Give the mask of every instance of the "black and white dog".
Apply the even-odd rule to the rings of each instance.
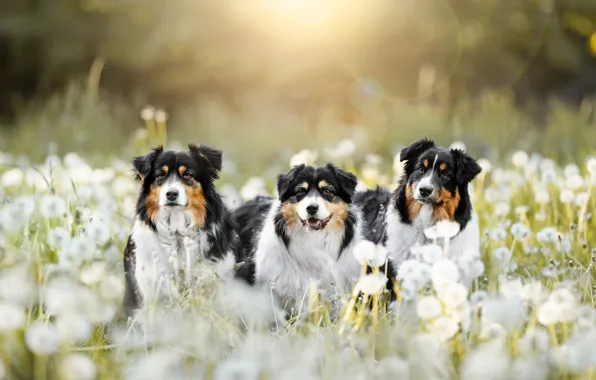
[[[339,294],[350,292],[360,274],[361,266],[353,255],[354,246],[361,240],[362,221],[359,209],[351,202],[357,183],[356,176],[330,164],[320,167],[300,165],[294,167],[286,174],[279,175],[277,179],[278,199],[261,196],[247,202],[233,212],[233,218],[238,230],[240,242],[236,260],[242,264],[237,274],[252,284],[266,284],[271,286],[283,308],[288,311],[293,308],[298,309],[302,301],[308,297],[310,281],[317,281],[322,299],[332,300]]]
[[[124,308],[127,315],[153,300],[177,297],[182,285],[186,286],[199,275],[197,264],[203,262],[211,265],[215,272],[222,277],[233,276],[234,262],[232,247],[237,238],[229,213],[215,189],[214,182],[219,176],[222,164],[222,152],[208,146],[191,144],[188,151],[165,151],[159,146],[146,155],[133,160],[136,179],[142,182],[131,232],[124,252],[125,290]]]
[[[386,244],[392,264],[396,268],[409,257],[411,247],[417,243],[422,244],[428,242],[424,230],[443,220],[455,221],[459,224],[460,230],[450,243],[450,251],[457,255],[469,250],[479,250],[479,229],[477,217],[473,210],[467,186],[482,170],[475,160],[461,150],[439,148],[432,140],[422,139],[403,149],[400,154],[400,160],[405,161],[404,174],[396,191],[392,194],[387,190],[378,188],[355,194],[354,202],[361,207],[365,221],[365,238],[376,243]]]

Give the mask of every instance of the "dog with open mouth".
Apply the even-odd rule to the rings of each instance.
[[[332,300],[342,293],[350,292],[360,275],[361,267],[353,254],[354,247],[362,238],[362,219],[359,209],[351,202],[357,183],[356,176],[329,163],[320,167],[301,165],[293,167],[288,173],[279,175],[276,182],[278,198],[260,196],[245,203],[233,212],[233,219],[237,227],[240,241],[236,255],[236,259],[240,266],[237,274],[252,284],[269,284],[285,311],[301,310],[300,305],[308,295],[311,281],[316,281],[322,299]]]
[[[124,311],[129,317],[136,310],[153,301],[178,297],[181,289],[200,277],[199,263],[207,264],[219,276],[232,278],[234,271],[234,258],[232,247],[237,238],[230,216],[215,188],[214,181],[218,178],[222,165],[222,152],[206,145],[189,144],[188,151],[164,151],[162,146],[155,148],[149,154],[133,159],[135,178],[141,182],[141,187],[131,231],[124,253],[125,284]]]
[[[422,139],[400,151],[400,160],[405,162],[404,173],[395,192],[391,193],[387,190],[379,188],[358,193],[354,196],[354,202],[361,207],[365,221],[365,238],[374,242],[385,244],[389,252],[390,260],[395,268],[410,256],[410,248],[416,244],[424,244],[429,242],[424,233],[425,229],[433,226],[439,221],[447,220],[459,223],[459,232],[450,241],[450,252],[456,255],[460,255],[469,250],[479,251],[479,229],[477,216],[473,209],[468,188],[469,183],[481,172],[481,168],[474,159],[461,150],[440,148],[432,140]]]

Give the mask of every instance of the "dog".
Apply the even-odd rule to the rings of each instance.
[[[131,231],[124,251],[125,293],[123,304],[126,315],[131,316],[134,311],[153,301],[178,297],[183,286],[187,286],[199,276],[197,265],[201,262],[208,264],[221,277],[233,276],[235,262],[232,248],[237,237],[229,214],[215,188],[214,182],[218,179],[222,164],[222,152],[209,146],[189,144],[188,151],[165,151],[160,145],[147,155],[135,158],[132,162],[136,179],[142,183]]]
[[[384,244],[388,249],[390,261],[396,270],[402,262],[409,258],[411,247],[416,244],[424,244],[428,242],[424,230],[443,220],[458,222],[460,229],[458,233],[450,242],[450,252],[460,255],[467,250],[479,250],[479,232],[478,219],[473,209],[467,185],[482,171],[476,161],[463,151],[456,149],[446,149],[439,147],[430,139],[421,139],[400,152],[400,160],[405,161],[404,172],[396,190],[392,193],[385,189],[378,188],[357,193],[353,200],[362,210],[366,226],[364,238],[378,244]]]
[[[236,258],[239,267],[237,275],[254,285],[270,285],[282,308],[288,311],[299,311],[307,298],[312,279],[317,282],[322,299],[332,301],[343,293],[350,292],[360,275],[362,267],[353,255],[354,246],[362,239],[362,217],[359,209],[351,202],[358,182],[355,175],[329,164],[319,167],[302,165],[294,166],[288,173],[279,175],[276,182],[278,198],[259,196],[243,204],[233,212],[233,219],[238,228],[239,242]]]

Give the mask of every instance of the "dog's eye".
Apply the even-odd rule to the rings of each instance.
[[[161,179],[165,178],[165,174],[162,172],[160,172],[159,174],[158,172],[157,179]]]
[[[323,190],[323,194],[328,196],[332,196],[333,194],[332,190],[328,188],[324,188]]]
[[[426,169],[422,166],[418,168],[418,172],[423,173],[425,170]]]
[[[185,172],[183,175],[183,178],[188,180],[189,179],[193,178],[192,177],[190,173],[189,172]]]
[[[306,190],[304,188],[300,188],[296,191],[296,195],[301,195],[305,194]]]
[[[445,179],[449,179],[451,176],[449,172],[444,172],[443,174],[442,172],[442,177]]]

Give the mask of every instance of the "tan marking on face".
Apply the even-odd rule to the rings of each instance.
[[[183,185],[188,201],[188,205],[187,207],[193,216],[194,221],[196,227],[201,228],[204,226],[206,218],[206,201],[203,189],[200,183],[196,181],[192,180],[189,185]]]
[[[182,176],[183,176],[183,175],[186,171],[187,170],[186,166],[182,165],[178,168],[179,175]]]
[[[138,176],[141,181],[145,180],[144,179],[144,176],[137,170],[135,170],[136,175]]]
[[[307,182],[304,182],[300,184],[299,187],[303,188],[307,190],[308,190],[309,186]]]
[[[159,206],[159,200],[160,190],[161,186],[157,187],[152,184],[150,188],[150,192],[147,197],[145,202],[146,204],[147,215],[149,219],[155,222],[157,218],[157,213]]]
[[[437,203],[442,201],[442,205],[434,207],[432,215],[433,221],[437,222],[438,221],[447,220],[454,221],[454,214],[459,204],[460,200],[460,194],[457,188],[455,194],[451,194],[448,190],[442,189],[439,196],[437,199]]]
[[[414,189],[415,185],[409,183],[406,187],[406,205],[408,209],[408,214],[410,222],[413,222],[420,212],[422,205],[415,199],[414,194]]]
[[[428,164],[429,164],[428,160],[424,160],[423,163],[424,167],[427,168],[428,168]]]
[[[439,171],[443,171],[447,168],[447,164],[443,163],[444,164],[441,164],[439,168],[441,170]]]
[[[336,232],[341,232],[344,228],[346,217],[347,219],[349,209],[348,204],[342,201],[338,202],[331,202],[325,201],[326,206],[331,214],[331,218],[328,223],[327,227],[331,229]]]
[[[297,217],[297,212],[295,206],[295,204],[289,203],[284,203],[281,207],[281,212],[286,224],[287,228],[291,228],[295,227],[298,216]]]
[[[318,187],[321,189],[327,186],[328,186],[328,184],[325,180],[321,180],[318,184]]]
[[[166,174],[164,175],[167,175],[169,170],[170,169],[166,166],[162,166],[161,170]]]

